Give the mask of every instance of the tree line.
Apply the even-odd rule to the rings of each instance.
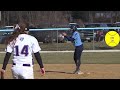
[[[31,26],[35,26],[40,28],[49,27],[65,27],[63,26],[71,22],[76,22],[80,24],[88,22],[112,22],[110,23],[116,22],[120,20],[120,11],[1,11],[1,20],[0,25],[2,26],[11,25],[15,24],[19,22],[28,22]]]

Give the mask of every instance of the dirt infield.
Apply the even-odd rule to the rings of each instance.
[[[74,64],[45,64],[46,74],[45,76],[41,76],[39,72],[39,68],[38,64],[35,64],[34,67],[34,71],[35,79],[120,79],[120,64],[82,64],[81,66],[81,70],[85,73],[81,75],[77,75],[71,73],[75,70],[73,69],[75,69]],[[6,79],[12,79],[11,69],[9,68],[11,68],[11,64],[8,64],[5,76]],[[0,69],[2,65],[0,63]]]

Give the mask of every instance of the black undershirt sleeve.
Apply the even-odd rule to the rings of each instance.
[[[40,66],[40,68],[41,68],[45,67],[43,65],[41,56],[39,52],[35,53],[34,54],[37,61]]]
[[[71,37],[66,36],[64,37],[68,39],[68,41],[74,41],[75,39]]]
[[[9,60],[11,55],[11,53],[7,52],[4,58],[2,69],[4,69],[5,70]]]

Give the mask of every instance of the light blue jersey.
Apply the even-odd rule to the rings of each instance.
[[[75,31],[72,36],[73,39],[74,37],[74,42],[73,40],[74,46],[79,46],[83,44],[81,40],[80,33],[76,31]]]

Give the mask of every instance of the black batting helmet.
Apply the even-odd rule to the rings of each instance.
[[[77,29],[77,26],[73,25],[75,26],[71,26],[70,29],[74,31],[78,30]]]

